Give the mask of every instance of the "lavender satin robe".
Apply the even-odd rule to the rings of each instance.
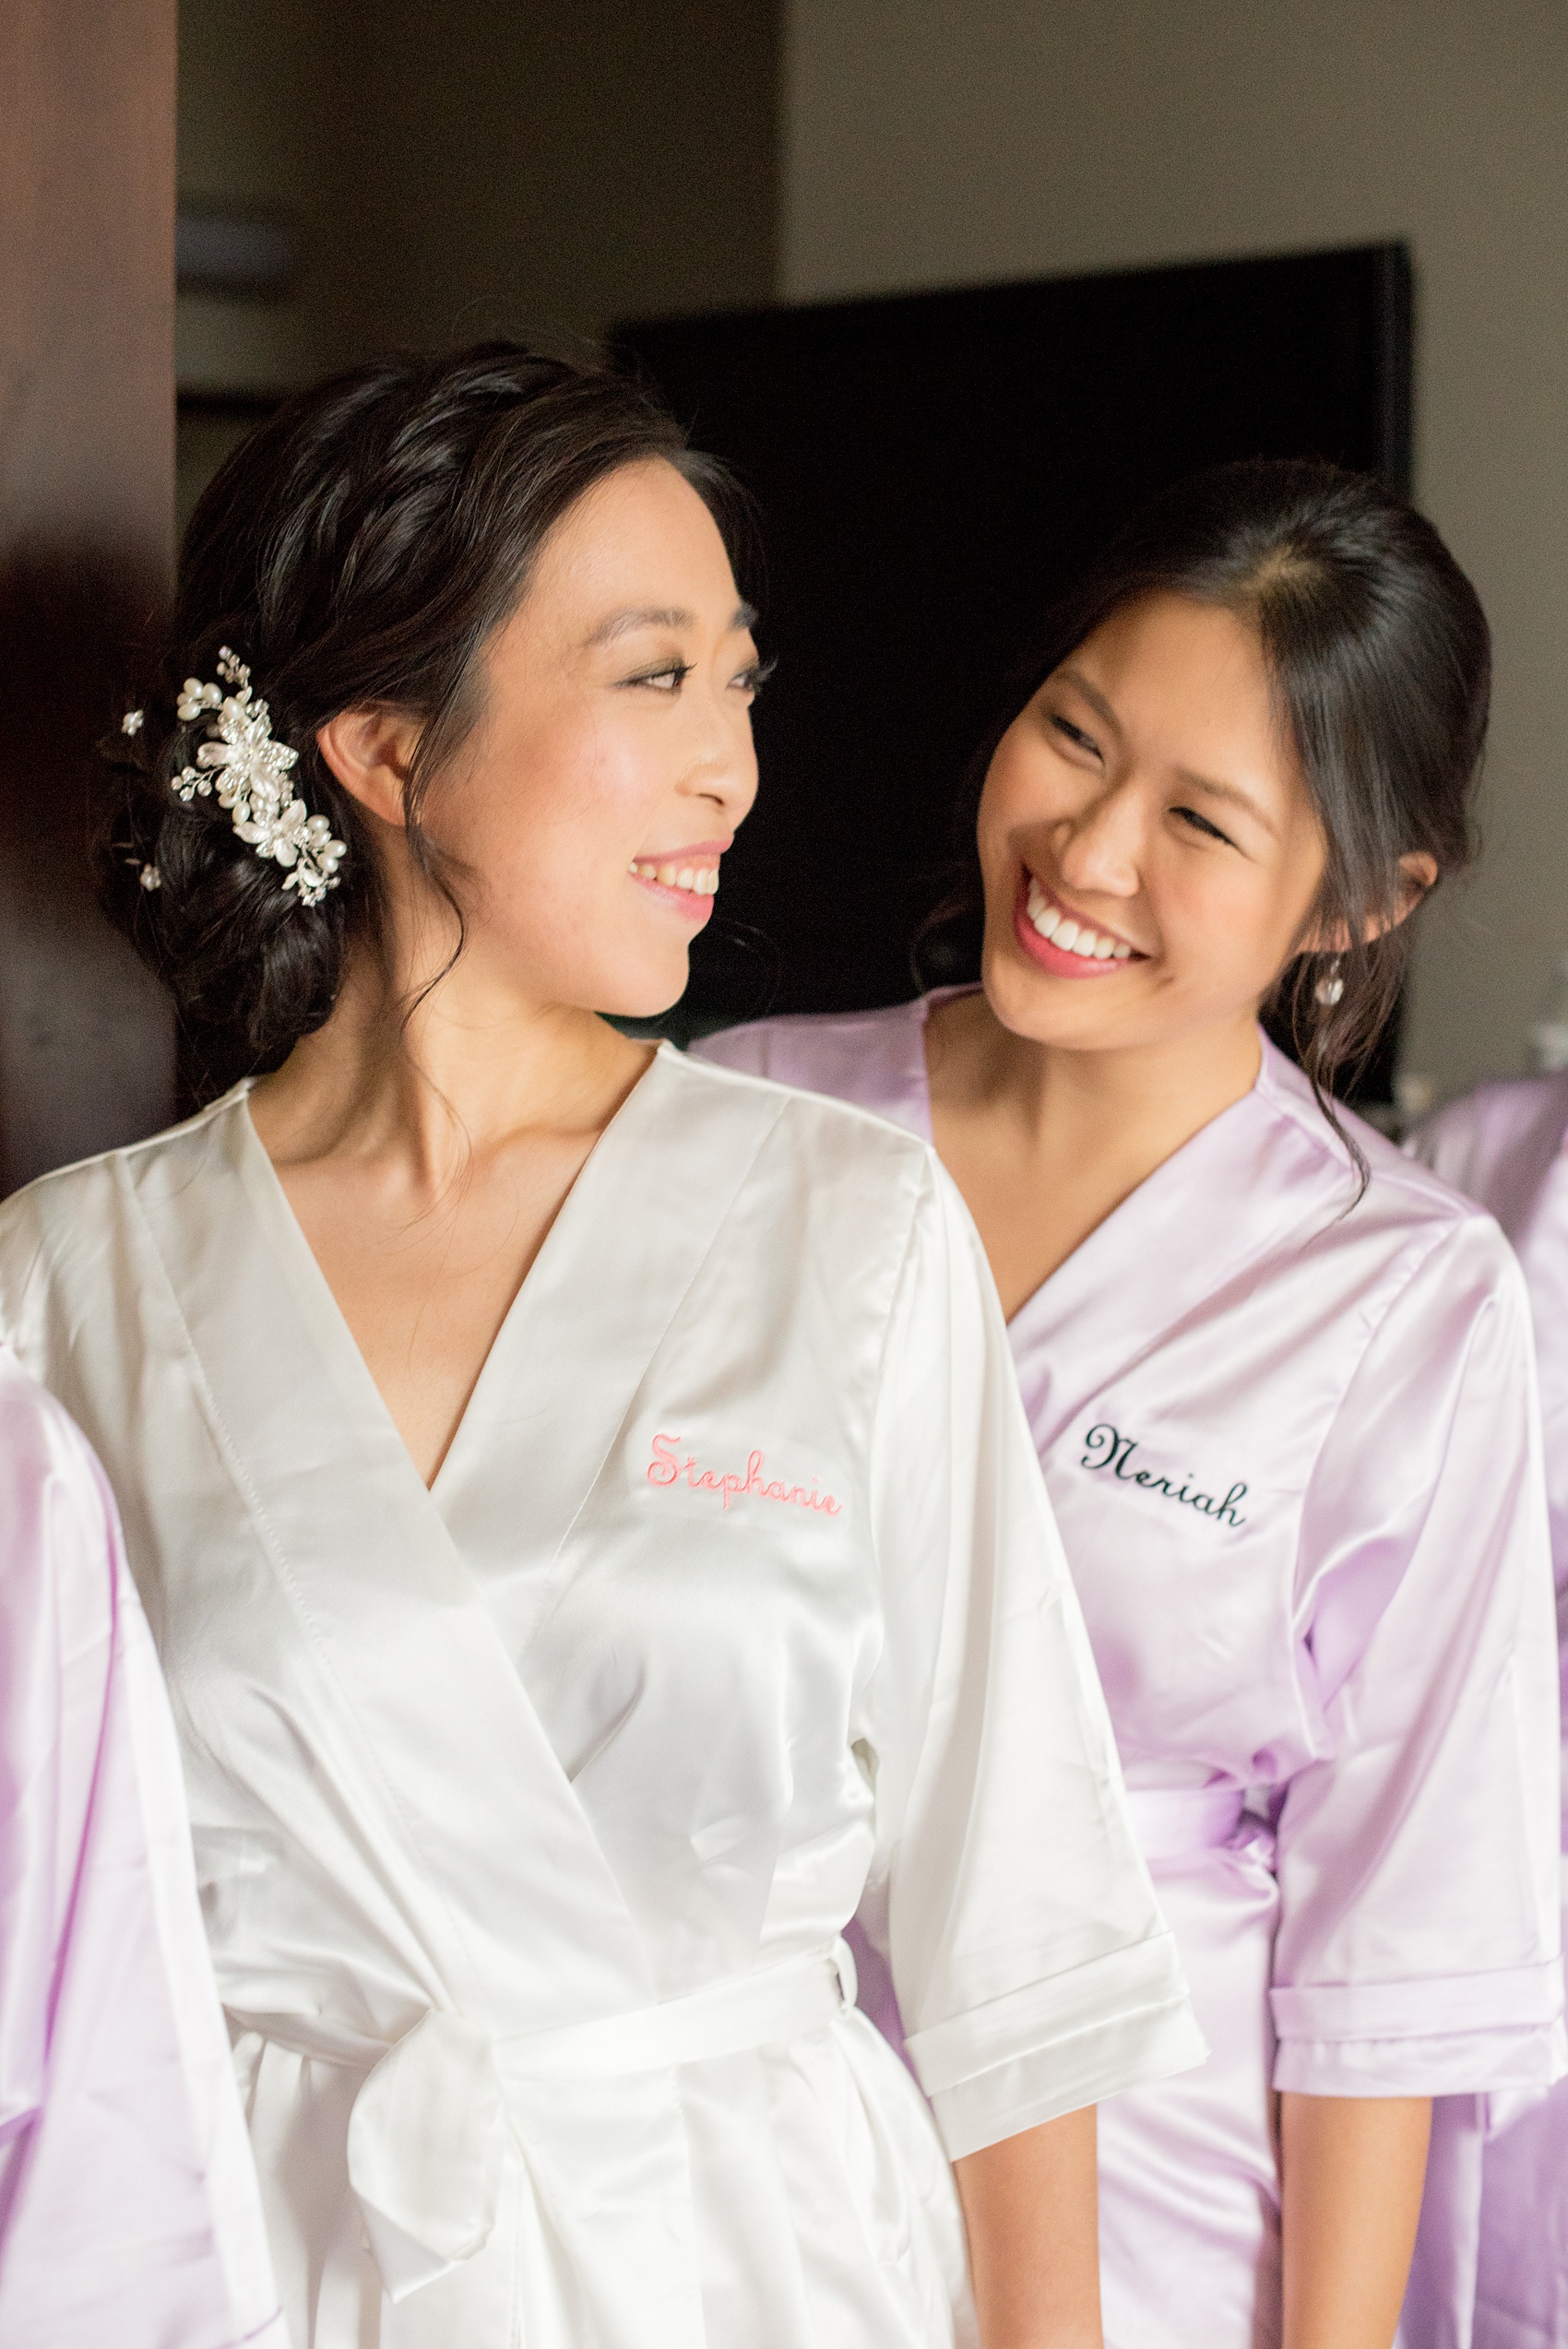
[[[1558,1590],[1559,1652],[1568,1681],[1568,1074],[1491,1084],[1439,1112],[1411,1137],[1411,1152],[1495,1215],[1518,1252],[1532,1305],[1541,1398],[1551,1539]],[[1474,2349],[1568,2349],[1568,2081],[1541,2100],[1491,2099],[1474,2141],[1473,2202],[1479,2209]]]
[[[1105,2337],[1111,2349],[1264,2349],[1279,2339],[1278,2183],[1269,2092],[1456,2095],[1543,2085],[1564,2069],[1556,1854],[1557,1703],[1550,1566],[1527,1308],[1517,1269],[1494,1224],[1363,1128],[1372,1183],[1358,1205],[1348,1161],[1299,1074],[1266,1044],[1257,1085],[1148,1179],[1016,1312],[1009,1330],[1024,1400],[1086,1616],[1143,1839],[1213,2053],[1202,2070],[1116,2098],[1100,2115]],[[711,1058],[856,1101],[930,1139],[922,1002],[867,1014],[770,1021],[708,1040]],[[1437,2349],[1450,2319],[1443,2278],[1427,2284],[1408,2349]]]
[[[288,2349],[262,2225],[258,2193],[199,1913],[177,1747],[150,1638],[125,1563],[114,1506],[96,1461],[74,1424],[0,1347],[0,2339],[11,2349]]]

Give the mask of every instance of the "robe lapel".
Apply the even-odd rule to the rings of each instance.
[[[373,1789],[376,1833],[440,1897],[444,1969],[457,2003],[504,2034],[639,2006],[653,1994],[644,1952],[622,1893],[499,1638],[483,1597],[395,1430],[237,1097],[192,1134],[192,1150],[147,1153],[137,1177],[137,1202],[181,1314],[209,1427],[315,1664],[284,1702],[325,1702],[350,1723],[365,1765],[353,1799]],[[649,1184],[659,1246],[643,1261],[627,1236],[642,1220],[637,1147],[654,1140],[682,1072],[657,1061],[590,1158],[588,1192],[569,1200],[508,1322],[504,1360],[522,1363],[518,1388],[486,1367],[479,1426],[460,1430],[465,1453],[514,1434],[539,1472],[536,1485],[498,1477],[514,1526],[523,1516],[557,1548],[611,1440],[659,1328],[667,1323],[745,1167],[700,1191],[701,1156],[675,1153],[691,1192]],[[606,1271],[580,1331],[572,1326],[585,1252],[604,1244]],[[757,1095],[757,1144],[778,1110],[773,1096]],[[648,1293],[625,1293],[634,1259]],[[618,1341],[607,1361],[597,1348],[613,1323]]]
[[[522,1641],[557,1587],[567,1536],[589,1495],[660,1344],[782,1109],[782,1097],[694,1071],[666,1045],[589,1157],[497,1336],[432,1493],[456,1548],[480,1579],[526,1566],[529,1593]]]
[[[1165,1347],[1189,1314],[1209,1309],[1298,1225],[1305,1232],[1328,1220],[1351,1195],[1348,1174],[1341,1186],[1325,1180],[1322,1148],[1277,1101],[1274,1050],[1266,1045],[1258,1086],[1204,1127],[1141,1184],[1020,1307],[1008,1326],[1030,1423],[1042,1448],[1054,1441],[1086,1394],[1134,1371],[1145,1357]]]

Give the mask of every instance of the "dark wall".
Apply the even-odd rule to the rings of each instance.
[[[85,844],[98,797],[91,742],[120,713],[116,692],[126,652],[155,617],[168,587],[172,558],[174,122],[174,0],[6,0],[0,10],[0,1188],[9,1189],[51,1166],[152,1129],[166,1117],[172,1096],[171,1026],[160,995],[93,908]]]
[[[910,932],[944,890],[955,849],[957,785],[1034,614],[1141,499],[1195,466],[1244,455],[1317,453],[1409,481],[1409,275],[1401,247],[1377,248],[1124,273],[633,327],[624,334],[703,445],[731,459],[760,500],[767,556],[762,643],[780,664],[758,707],[761,798],[727,863],[718,917],[695,953],[689,1019],[882,1004],[911,993]],[[973,966],[973,939],[943,971],[957,978]]]

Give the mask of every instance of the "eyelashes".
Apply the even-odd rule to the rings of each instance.
[[[1098,758],[1100,754],[1099,746],[1090,736],[1059,713],[1052,711],[1048,714],[1050,726],[1076,748]]]
[[[1201,835],[1232,847],[1236,845],[1227,834],[1198,812],[1186,806],[1176,806],[1170,811]]]
[[[626,687],[647,686],[674,697],[694,670],[695,663],[667,662],[653,669],[640,671],[622,681]],[[777,663],[774,658],[757,661],[737,674],[731,681],[733,686],[755,695],[774,672]]]

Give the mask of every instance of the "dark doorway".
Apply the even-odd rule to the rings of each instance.
[[[764,648],[779,661],[757,714],[765,789],[726,866],[720,914],[698,946],[681,1020],[689,1030],[771,1010],[829,1010],[885,1004],[914,992],[909,941],[951,873],[957,781],[1030,618],[1140,500],[1201,464],[1248,455],[1322,454],[1409,488],[1410,272],[1405,247],[1388,244],[1311,255],[1167,268],[627,326],[619,346],[654,378],[700,445],[731,460],[760,501],[766,544]],[[1361,1088],[1372,1100],[1388,1096],[1394,1038]],[[965,976],[961,938],[948,976]]]

